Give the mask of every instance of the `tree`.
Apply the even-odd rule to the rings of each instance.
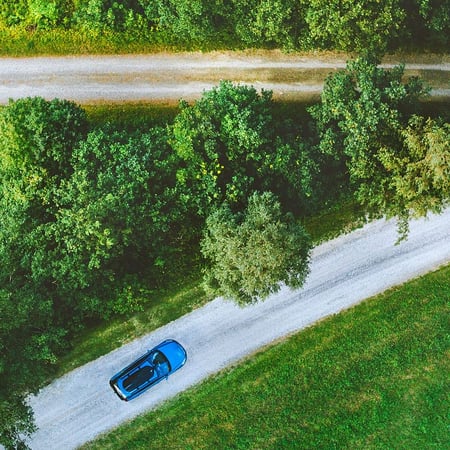
[[[201,250],[209,265],[205,270],[205,286],[210,293],[234,299],[238,304],[244,305],[262,299],[279,290],[279,283],[283,282],[296,289],[302,285],[308,272],[309,251],[311,247],[310,240],[303,227],[293,221],[292,216],[282,213],[280,204],[271,192],[260,193],[255,193],[250,197],[244,214],[233,214],[229,206],[225,203],[207,218],[205,234],[201,243]]]
[[[305,204],[305,198],[311,195],[311,186],[312,174],[316,169],[314,162],[308,155],[308,149],[297,136],[289,131],[278,132],[282,126],[272,116],[272,94],[268,91],[257,92],[254,87],[242,85],[234,85],[230,82],[222,81],[219,86],[207,92],[192,107],[185,102],[181,103],[181,110],[175,119],[171,132],[170,143],[184,164],[177,173],[178,179],[190,193],[191,200],[201,215],[208,215],[208,209],[225,201],[235,205],[244,205],[249,195],[256,190],[273,190],[281,197],[287,197],[294,203]]]
[[[191,185],[195,197],[203,205],[198,209],[203,209],[205,204],[219,203],[225,200],[236,201],[246,197],[249,187],[253,184],[256,174],[255,163],[263,159],[262,148],[272,140],[270,125],[272,121],[270,107],[271,93],[264,91],[259,95],[255,89],[247,86],[236,86],[229,82],[221,82],[220,86],[207,92],[191,107],[186,103],[181,103],[181,110],[174,122],[171,143],[180,158],[186,162],[186,167],[181,169],[178,174],[179,179]]]
[[[306,28],[299,3],[293,0],[263,0],[256,3],[249,0],[233,0],[232,18],[236,34],[244,43],[253,46],[266,46],[268,45],[277,46],[288,49],[294,49],[298,44],[298,34]]]
[[[227,2],[220,0],[157,0],[160,26],[171,30],[174,36],[190,42],[204,43],[214,35],[224,30],[228,30],[227,16],[229,15]]]
[[[156,14],[157,6],[154,1],[136,0],[123,0],[119,1],[113,0],[79,0],[76,6],[76,10],[74,16],[77,25],[90,30],[109,31],[139,33],[145,34],[145,31],[153,25],[156,18]]]
[[[414,115],[410,120],[407,127],[402,131],[403,147],[401,151],[394,153],[388,148],[380,149],[380,159],[390,175],[390,189],[392,193],[392,201],[386,205],[387,216],[399,215],[403,219],[402,226],[407,231],[407,221],[410,216],[420,217],[426,215],[428,211],[439,213],[450,198],[450,124],[437,120],[427,119]]]
[[[28,437],[36,430],[33,420],[33,413],[31,408],[25,401],[24,396],[15,395],[9,397],[8,401],[4,401],[3,395],[0,399],[0,417],[2,417],[2,421],[0,423],[0,442],[4,445],[7,450],[16,450],[28,448],[21,436]]]
[[[445,186],[435,190],[440,182],[433,181],[437,173],[442,173],[448,147],[437,143],[444,142],[445,127],[437,129],[435,124],[421,125],[416,119],[408,125],[409,118],[420,111],[420,98],[426,95],[428,90],[418,78],[411,78],[403,82],[403,67],[399,66],[391,70],[385,70],[364,58],[348,64],[347,69],[328,78],[322,96],[321,103],[310,110],[316,120],[320,137],[320,149],[325,153],[332,155],[345,162],[359,202],[368,208],[389,217],[396,216],[399,220],[400,237],[406,237],[408,219],[412,216],[423,215],[428,210],[438,210],[447,195]],[[430,162],[442,161],[433,168]],[[434,189],[423,188],[434,185]],[[410,176],[414,173],[415,182]]]
[[[326,1],[320,0],[313,0],[307,3],[306,21],[309,27],[309,39],[313,48],[337,49],[347,51],[355,51],[365,55],[374,54],[382,55],[385,51],[389,42],[400,28],[405,16],[405,11],[400,7],[399,0],[360,0],[343,2],[339,0]]]
[[[90,133],[85,141],[76,149],[73,159],[74,174],[58,192],[58,207],[57,220],[49,231],[53,243],[48,254],[41,257],[49,260],[47,276],[51,278],[58,287],[60,298],[65,299],[66,307],[85,315],[109,315],[113,311],[121,311],[132,306],[121,304],[123,298],[113,291],[121,286],[125,278],[134,274],[154,274],[165,262],[174,248],[183,216],[182,204],[178,200],[175,172],[175,156],[168,146],[165,129],[156,128],[146,133],[134,136],[109,130],[97,130]]]
[[[19,173],[43,171],[49,176],[66,176],[70,171],[70,162],[72,149],[86,134],[88,126],[85,111],[72,102],[56,99],[48,101],[40,97],[32,97],[10,102],[0,115],[0,169],[3,176],[15,176]]]

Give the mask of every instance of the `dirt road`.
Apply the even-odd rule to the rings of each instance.
[[[311,272],[303,289],[295,291],[284,288],[266,301],[246,308],[239,308],[232,303],[217,299],[203,307],[145,336],[58,379],[30,400],[39,429],[30,443],[32,450],[61,450],[72,449],[174,396],[210,375],[239,360],[274,340],[301,329],[324,317],[338,312],[392,286],[424,273],[450,261],[450,207],[443,214],[412,222],[409,240],[394,246],[397,237],[395,222],[376,221],[359,230],[316,247],[312,257]],[[140,397],[128,403],[120,401],[108,385],[109,378],[143,352],[166,338],[176,338],[187,348],[188,361],[182,369]]]
[[[263,88],[273,90],[274,98],[311,100],[319,97],[327,73],[345,67],[345,57],[327,56],[308,57],[271,51],[258,53],[230,52],[164,54],[128,56],[42,57],[30,58],[0,58],[0,104],[6,104],[9,98],[16,99],[28,96],[41,96],[48,99],[56,97],[72,100],[82,104],[101,102],[143,101],[150,102],[176,102],[181,98],[188,100],[198,98],[205,89],[209,89],[223,79],[251,84],[259,89]],[[406,61],[406,75],[419,75],[433,87],[432,96],[450,97],[450,58],[446,56],[420,58],[421,63]],[[390,67],[395,63],[404,62],[404,58],[397,61],[387,59],[383,66]]]

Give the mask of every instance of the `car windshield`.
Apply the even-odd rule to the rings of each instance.
[[[168,375],[171,369],[170,364],[166,356],[160,351],[156,350],[152,355],[152,356],[151,360],[158,374],[158,376],[163,376]]]
[[[123,383],[123,387],[129,392],[134,390],[144,383],[144,382],[149,381],[152,377],[154,372],[153,367],[149,366],[150,365],[145,365],[139,370],[134,373],[125,379]]]

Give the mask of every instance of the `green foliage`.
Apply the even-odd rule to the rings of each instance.
[[[445,33],[449,31],[450,23],[450,17],[449,13],[450,7],[450,0],[417,0],[420,15],[425,21],[425,25],[428,29],[436,31],[441,33]]]
[[[3,395],[0,394],[0,416],[2,419],[0,422],[0,442],[8,450],[24,450],[28,448],[24,442],[23,438],[28,437],[36,430],[33,420],[33,413],[31,408],[25,401],[24,396],[18,395],[11,396],[6,402]],[[3,385],[8,384],[9,389],[9,383],[3,383]],[[7,376],[2,373],[2,377]],[[13,378],[14,380],[14,374],[11,374]]]
[[[450,198],[450,124],[417,116],[413,116],[410,120],[408,126],[401,132],[404,140],[404,151],[393,153],[386,148],[380,149],[380,159],[390,174],[392,188],[395,192],[395,200],[397,204],[389,205],[395,211],[401,208],[416,216],[425,216],[428,211],[440,212],[443,206]]]
[[[155,10],[151,7],[154,2],[141,0],[123,0],[119,1],[113,0],[79,0],[75,15],[75,20],[78,25],[85,28],[102,31],[107,30],[126,32],[139,30],[143,32],[152,26],[155,15]],[[146,14],[150,14],[150,20],[148,20]]]
[[[13,26],[22,22],[26,19],[28,11],[28,0],[0,0],[0,18],[3,23],[8,26]]]
[[[15,178],[18,174],[44,172],[48,176],[67,176],[71,152],[76,143],[85,136],[87,129],[86,113],[72,102],[56,99],[48,101],[38,97],[10,101],[7,108],[3,109],[0,114],[0,170],[3,176]]]
[[[278,47],[289,50],[327,49],[381,55],[384,51],[399,48],[447,49],[450,35],[449,0],[364,0],[350,1],[260,0],[256,2],[248,0],[65,0],[0,0],[0,31],[4,27],[10,28],[10,34],[16,42],[6,42],[2,52],[23,53],[28,47],[28,53],[54,53],[57,47],[71,48],[73,52],[113,53],[140,52],[174,46],[178,49],[211,49],[251,47]],[[80,39],[80,31],[85,35]]]
[[[364,54],[383,54],[390,40],[394,38],[398,29],[401,28],[402,22],[405,16],[405,11],[400,7],[399,0],[369,0],[345,1],[335,0],[331,1],[313,0],[308,3],[308,7],[305,19],[309,27],[309,39],[313,48],[332,48],[347,51],[354,51]]]
[[[287,49],[292,49],[298,47],[298,36],[306,27],[303,18],[300,3],[293,0],[263,0],[256,3],[249,0],[233,0],[233,22],[236,34],[247,45],[260,47],[271,45],[281,47]]]
[[[198,42],[204,42],[212,36],[222,31],[226,26],[226,18],[228,14],[227,7],[227,3],[222,0],[157,0],[160,26],[170,29],[175,36],[191,41]]]
[[[48,233],[55,219],[55,192],[71,172],[69,165],[74,147],[86,132],[87,124],[83,111],[72,103],[58,100],[48,102],[40,98],[13,101],[0,112],[0,224],[0,314],[2,318],[0,329],[0,373],[3,379],[14,380],[14,383],[2,383],[0,390],[0,407],[5,414],[2,418],[1,438],[3,443],[11,447],[20,446],[18,432],[28,433],[33,429],[30,410],[24,403],[24,393],[36,391],[51,371],[56,359],[56,353],[63,348],[65,331],[58,323],[55,313],[54,287],[49,279],[42,276],[46,266],[40,264],[42,259],[48,265],[51,261],[45,261],[46,251],[53,244]]]
[[[255,89],[245,86],[235,86],[228,82],[221,82],[220,86],[204,93],[203,97],[195,103],[192,107],[185,103],[180,104],[181,110],[174,122],[171,144],[176,152],[186,163],[186,168],[180,170],[178,176],[181,181],[189,185],[198,201],[203,200],[199,209],[204,210],[206,204],[219,203],[227,199],[234,202],[244,200],[249,191],[256,175],[255,164],[263,159],[263,148],[272,139],[270,107],[271,93],[264,91],[259,95]]]
[[[17,433],[31,429],[31,417],[23,403],[24,394],[38,389],[53,370],[58,356],[67,346],[67,336],[89,318],[105,317],[139,308],[137,292],[146,281],[153,282],[164,274],[166,260],[184,246],[174,244],[185,227],[189,227],[179,203],[174,166],[176,157],[168,146],[166,128],[156,128],[139,136],[107,129],[88,132],[84,111],[70,102],[34,98],[12,102],[0,112],[0,224],[0,311],[2,319],[0,326],[0,375],[6,379],[14,379],[14,383],[3,383],[0,392],[0,406],[14,422],[2,424],[2,443],[18,438]]]
[[[409,152],[413,149],[404,144],[405,137],[403,131],[411,115],[420,111],[419,99],[427,94],[427,89],[419,79],[413,77],[403,83],[403,67],[399,66],[391,70],[385,70],[362,58],[348,64],[347,70],[337,73],[327,79],[320,104],[310,110],[316,120],[320,137],[320,148],[324,153],[329,154],[346,163],[351,179],[355,186],[357,199],[365,206],[390,217],[396,216],[400,219],[399,224],[402,238],[406,235],[409,215],[423,215],[428,209],[436,210],[436,191],[432,192],[406,181],[404,177],[413,168],[410,164],[406,170],[405,160],[414,165],[418,158]],[[445,199],[446,193],[442,190],[439,196],[439,205]],[[430,175],[430,171],[422,173],[422,183],[425,175]],[[409,187],[409,193],[405,194],[405,182]],[[439,147],[440,151],[444,153],[449,150]],[[421,197],[420,202],[412,200]]]
[[[74,4],[73,0],[20,0],[16,1],[8,0],[0,0],[0,22],[4,23],[8,26],[12,26],[20,24],[24,24],[30,31],[37,29],[48,29],[58,27],[69,27],[74,9]]]
[[[242,85],[234,85],[230,82],[221,82],[218,87],[206,92],[192,107],[185,103],[180,104],[180,112],[174,121],[170,143],[185,164],[178,172],[178,179],[191,193],[189,197],[201,215],[207,214],[210,207],[227,201],[234,205],[245,204],[249,195],[255,190],[272,190],[278,195],[286,197],[303,205],[306,197],[311,195],[311,180],[316,167],[314,161],[309,158],[308,149],[288,128],[280,132],[280,124],[275,121],[272,115],[272,93],[264,90],[259,94],[253,87]]]
[[[174,159],[166,143],[167,139],[164,129],[155,128],[149,133],[133,137],[123,133],[115,133],[110,130],[91,132],[85,142],[76,149],[73,162],[74,174],[60,191],[57,219],[52,229],[54,242],[52,275],[62,290],[62,297],[71,296],[74,289],[81,295],[79,306],[84,314],[109,315],[112,310],[121,310],[120,301],[130,306],[127,295],[111,295],[111,288],[127,274],[158,271],[170,253],[178,232],[174,225],[181,220],[182,214],[177,198]]]
[[[262,194],[254,193],[249,199],[247,208],[243,215],[233,213],[226,203],[207,218],[206,229],[201,245],[202,253],[210,264],[205,271],[205,282],[208,291],[215,295],[222,295],[242,305],[262,299],[279,290],[279,283],[283,282],[290,287],[297,288],[302,285],[308,272],[310,241],[309,237],[303,228],[292,220],[291,216],[282,214],[280,203],[272,193],[267,192]]]
[[[47,29],[59,26],[69,26],[71,21],[74,7],[73,0],[28,0],[29,9],[28,16],[30,22],[38,27]]]

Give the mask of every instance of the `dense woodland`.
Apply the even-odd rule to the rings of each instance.
[[[146,41],[157,44],[186,48],[218,47],[227,48],[260,47],[275,47],[290,50],[305,50],[318,49],[363,52],[382,52],[401,49],[430,49],[434,51],[447,51],[450,37],[449,0],[360,0],[343,2],[339,0],[261,0],[256,2],[247,0],[15,0],[0,0],[0,27],[25,29],[31,34],[52,29],[73,30],[95,37],[101,34],[120,33],[123,39]]]
[[[400,239],[406,236],[409,218],[440,210],[450,198],[450,126],[447,118],[423,116],[423,103],[428,91],[419,78],[404,79],[401,65],[390,71],[379,68],[375,62],[361,57],[327,79],[320,103],[309,108],[310,116],[301,122],[275,114],[271,92],[257,92],[253,87],[223,82],[192,104],[182,102],[174,121],[164,126],[150,126],[130,131],[107,124],[93,126],[83,109],[70,101],[30,98],[12,101],[0,111],[0,312],[1,374],[15,383],[2,383],[0,389],[1,442],[10,448],[21,447],[19,435],[33,430],[32,414],[24,402],[24,394],[36,391],[52,373],[60,355],[70,346],[71,339],[86,323],[137,310],[141,306],[136,299],[146,297],[174,274],[179,277],[186,265],[203,257],[206,287],[213,295],[222,294],[246,305],[277,290],[280,279],[293,288],[301,286],[307,274],[311,241],[301,224],[304,217],[347,198],[355,198],[369,213],[398,218]]]

